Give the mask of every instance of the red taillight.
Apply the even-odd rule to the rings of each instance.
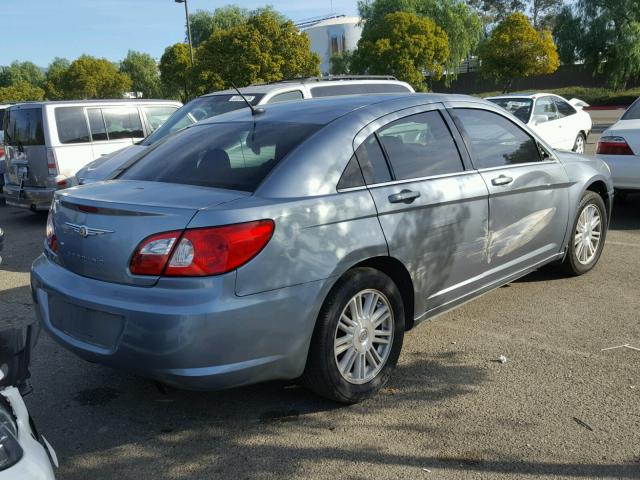
[[[50,211],[47,219],[46,228],[46,239],[47,245],[52,252],[57,253],[58,249],[57,238],[55,232],[54,224],[53,220],[53,216]]]
[[[46,151],[47,159],[48,175],[51,176],[57,176],[58,174],[57,162],[54,150],[48,147]]]
[[[188,229],[183,232],[175,231],[151,236],[144,240],[137,249],[131,260],[130,269],[133,274],[144,275],[189,276],[204,276],[219,275],[233,270],[253,259],[266,245],[274,232],[274,223],[269,219],[252,222],[216,227]]]
[[[596,153],[600,154],[615,155],[634,155],[634,153],[626,141],[623,137],[615,136],[605,136],[600,138],[597,145],[597,149]]]
[[[5,151],[3,146],[1,144],[0,147],[0,157],[3,157],[5,155]]]

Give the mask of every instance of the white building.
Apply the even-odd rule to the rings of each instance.
[[[299,22],[297,26],[309,36],[311,44],[311,50],[319,55],[321,60],[320,70],[324,75],[330,72],[330,58],[334,55],[349,50],[355,50],[362,33],[361,18],[356,16],[335,15],[333,16]]]

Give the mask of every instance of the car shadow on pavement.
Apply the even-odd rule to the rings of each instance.
[[[614,201],[614,205],[610,227],[613,230],[640,230],[640,194],[628,194],[627,196],[620,198],[616,198]]]
[[[42,243],[45,237],[46,215],[10,206],[0,206],[0,226],[3,230],[5,236],[3,249],[0,254],[3,260],[0,264],[0,276],[3,272],[28,273],[32,263],[35,258],[34,253],[39,254],[42,250]]]

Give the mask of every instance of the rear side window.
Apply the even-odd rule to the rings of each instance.
[[[120,178],[134,180],[153,181],[232,189],[253,192],[272,168],[294,148],[319,129],[320,125],[310,124],[259,122],[238,122],[236,123],[195,125],[178,133],[169,141],[159,142],[123,173]]]
[[[89,131],[83,107],[57,107],[54,112],[59,141],[63,144],[67,144],[86,143],[90,141]]]
[[[558,98],[554,98],[553,100],[555,104],[560,118],[572,115],[577,113],[574,107],[567,102],[563,100]]]
[[[624,113],[621,118],[621,120],[625,120],[640,119],[640,98],[637,98],[629,107]]]
[[[16,146],[40,146],[44,145],[44,136],[42,112],[42,108],[26,108],[22,109],[8,109],[5,114],[5,135],[4,142],[9,145]]]
[[[359,165],[356,156],[354,154],[347,165],[338,183],[337,188],[339,190],[363,186],[366,185]]]
[[[103,108],[102,112],[108,135],[109,140],[123,139],[140,138],[144,137],[142,125],[140,117],[136,108]]]
[[[464,170],[461,158],[451,133],[438,110],[414,115],[397,120],[383,128],[377,133],[387,154],[396,179],[401,180],[447,174],[460,172]]]
[[[392,83],[385,84],[379,83],[373,83],[369,84],[365,83],[359,84],[331,85],[319,86],[311,88],[311,93],[312,97],[322,97],[346,95],[384,93],[409,93],[410,91],[403,85]]]
[[[177,110],[177,107],[169,106],[143,106],[142,109],[146,118],[151,133],[158,128]]]
[[[103,141],[108,140],[107,132],[102,113],[101,109],[88,109],[87,112],[92,139],[94,141]]]
[[[470,148],[473,161],[476,168],[489,168],[541,161],[541,157],[535,140],[527,133],[508,119],[496,113],[484,110],[460,108],[451,110],[455,123],[465,136]]]
[[[276,95],[269,100],[268,103],[277,103],[289,101],[301,100],[304,98],[302,93],[299,89],[294,91],[287,92]]]
[[[356,155],[366,182],[368,185],[387,182],[391,180],[391,175],[383,152],[376,136],[372,134],[364,141],[356,151]]]

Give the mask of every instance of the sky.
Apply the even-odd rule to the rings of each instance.
[[[159,59],[167,46],[184,40],[184,5],[171,0],[1,0],[0,15],[2,26],[0,49],[0,65],[7,65],[14,60],[31,61],[42,67],[46,67],[54,57],[63,57],[72,60],[83,54],[106,58],[112,61],[118,61],[125,57],[129,49],[145,52]],[[212,10],[218,7],[233,3],[249,9],[270,5],[294,21],[330,13],[332,4],[334,13],[357,15],[357,0],[278,0],[264,1],[242,0],[232,1],[188,0],[190,13],[200,9]]]

